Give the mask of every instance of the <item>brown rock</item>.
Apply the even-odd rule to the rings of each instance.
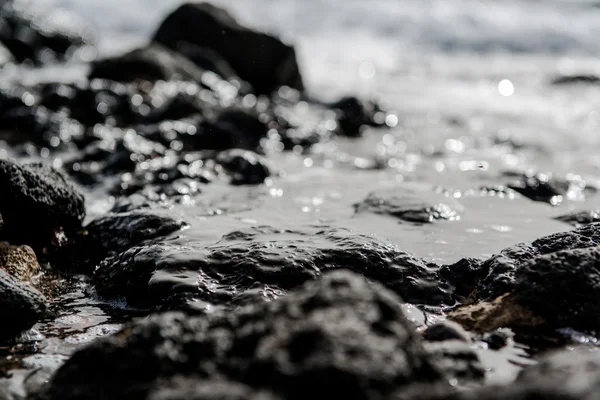
[[[18,246],[0,243],[0,268],[4,270],[14,277],[22,281],[28,281],[39,272],[40,268],[36,255],[32,248],[26,245]]]

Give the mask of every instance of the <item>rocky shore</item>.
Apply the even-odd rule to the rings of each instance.
[[[279,196],[271,181],[289,179],[276,161],[279,154],[318,154],[329,146],[356,141],[368,134],[383,134],[399,120],[382,102],[349,96],[329,103],[306,91],[294,47],[271,35],[243,26],[226,10],[204,3],[183,4],[162,21],[147,45],[117,56],[96,59],[93,36],[85,24],[57,25],[8,1],[0,2],[0,67],[33,70],[70,63],[87,70],[84,82],[0,81],[0,381],[0,399],[64,400],[75,399],[297,399],[316,398],[437,400],[444,399],[597,399],[600,388],[600,358],[596,338],[600,329],[600,220],[595,210],[575,211],[555,218],[564,223],[564,231],[513,245],[488,258],[465,257],[453,263],[440,263],[412,254],[411,250],[367,231],[355,231],[326,218],[299,226],[241,222],[216,239],[202,230],[216,218],[249,209],[264,196]],[[398,187],[369,192],[347,210],[349,218],[386,218],[403,227],[455,223],[465,211],[460,199],[441,190]],[[555,207],[575,196],[594,196],[596,187],[580,179],[509,170],[501,175],[502,186],[474,185],[471,195],[515,198]],[[376,173],[390,163],[385,158],[338,157],[334,167],[347,174]],[[99,197],[111,203],[108,209],[90,212],[89,204]],[[494,371],[514,376],[499,383],[491,379]]]

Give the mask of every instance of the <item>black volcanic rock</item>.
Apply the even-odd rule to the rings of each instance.
[[[0,340],[9,339],[32,326],[45,313],[47,301],[44,296],[30,285],[17,279],[0,268],[0,322]]]
[[[15,244],[27,244],[36,249],[50,243],[57,231],[61,231],[68,234],[80,229],[85,213],[84,198],[62,173],[50,167],[39,164],[29,164],[21,165],[8,160],[0,160],[0,213],[3,217],[4,225],[1,234],[1,240],[8,240]]]
[[[365,399],[380,398],[416,383],[443,383],[443,376],[432,363],[430,355],[423,348],[413,326],[402,313],[399,299],[379,284],[370,285],[361,277],[351,273],[338,271],[302,286],[287,296],[272,302],[249,304],[233,312],[191,317],[178,313],[155,315],[144,321],[131,324],[113,336],[101,339],[73,355],[52,379],[41,398],[46,399],[164,399],[165,387],[185,393],[192,383],[199,392],[216,390],[227,398],[240,391],[245,394],[263,391],[289,399],[323,398],[324,393],[335,393],[342,398]],[[228,390],[215,387],[227,382]]]
[[[440,268],[399,250],[396,246],[371,236],[357,234],[343,229],[326,228],[322,230],[288,231],[263,226],[230,233],[213,245],[188,239],[135,247],[103,262],[96,272],[95,280],[98,292],[105,297],[125,297],[131,305],[150,308],[204,310],[212,305],[230,306],[258,299],[266,300],[277,297],[309,280],[315,279],[327,271],[337,269],[350,269],[385,285],[411,303],[439,305],[455,303],[453,293],[456,283],[441,277]]]
[[[530,244],[521,243],[503,250],[484,262],[480,270],[480,278],[475,295],[476,298],[489,300],[513,290],[515,286],[515,274],[522,266],[540,256],[564,250],[570,250],[591,247],[600,246],[600,224],[592,224],[570,231],[553,234],[536,240]]]
[[[177,51],[181,48],[184,53],[192,45],[203,47],[216,51],[224,60],[230,64],[239,77],[251,84],[257,93],[268,94],[284,85],[300,90],[304,89],[294,49],[284,44],[278,39],[272,36],[252,30],[239,24],[227,11],[207,3],[188,3],[181,6],[167,17],[162,23],[155,34],[154,41]]]

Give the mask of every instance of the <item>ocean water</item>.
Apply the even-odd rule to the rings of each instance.
[[[403,249],[437,261],[450,262],[464,256],[487,256],[511,244],[569,228],[551,218],[573,210],[594,208],[594,200],[573,199],[557,208],[520,197],[510,200],[463,193],[484,184],[504,184],[512,181],[501,174],[507,170],[525,170],[574,176],[593,183],[599,179],[600,159],[595,153],[600,137],[596,135],[600,121],[600,89],[593,86],[556,87],[549,82],[560,74],[600,72],[600,63],[594,57],[600,49],[600,5],[592,1],[569,1],[381,0],[376,2],[324,0],[220,0],[213,2],[229,9],[241,22],[279,36],[296,46],[308,89],[314,96],[330,100],[345,94],[382,98],[398,116],[398,123],[385,135],[372,131],[359,141],[338,141],[322,154],[303,156],[284,154],[271,156],[272,166],[285,173],[285,179],[275,179],[268,191],[277,195],[264,197],[253,210],[217,218],[213,225],[215,239],[241,221],[285,225],[329,221],[385,237],[398,243]],[[147,42],[162,19],[182,1],[47,0],[46,7],[62,6],[93,24],[102,55],[118,53]],[[459,221],[415,227],[387,219],[363,221],[353,216],[352,204],[364,198],[369,191],[386,187],[408,187],[429,192],[433,187],[451,194],[464,207]],[[330,167],[332,159],[339,160],[341,155],[370,159],[386,157],[389,167],[378,172]],[[523,146],[518,149],[502,144],[506,139]],[[194,215],[193,207],[180,212]]]

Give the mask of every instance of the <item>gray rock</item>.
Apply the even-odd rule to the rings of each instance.
[[[172,378],[184,379],[182,391],[188,390],[191,381],[195,382],[196,390],[215,391],[215,381],[224,380],[234,383],[228,390],[222,388],[217,391],[234,397],[236,389],[248,393],[243,384],[257,391],[264,390],[288,399],[323,398],[324,393],[334,393],[341,398],[381,398],[400,388],[417,383],[443,383],[443,376],[432,363],[412,325],[402,313],[399,299],[380,285],[367,283],[363,277],[341,271],[326,275],[317,281],[308,283],[287,296],[272,302],[251,304],[230,312],[194,317],[173,313],[152,316],[146,320],[131,324],[115,335],[98,341],[78,352],[57,372],[41,397],[47,399],[163,399],[165,391],[178,383]],[[171,387],[166,390],[161,382],[169,382]]]
[[[386,286],[411,303],[439,305],[456,303],[453,296],[454,284],[439,275],[439,267],[399,250],[395,245],[371,236],[357,234],[347,230],[326,227],[321,230],[287,231],[265,226],[229,233],[213,246],[195,242],[188,239],[135,247],[103,262],[96,272],[95,279],[99,293],[106,297],[125,297],[131,305],[140,307],[176,309],[187,308],[204,309],[213,305],[231,305],[257,299],[270,300],[332,269],[350,269]]]

